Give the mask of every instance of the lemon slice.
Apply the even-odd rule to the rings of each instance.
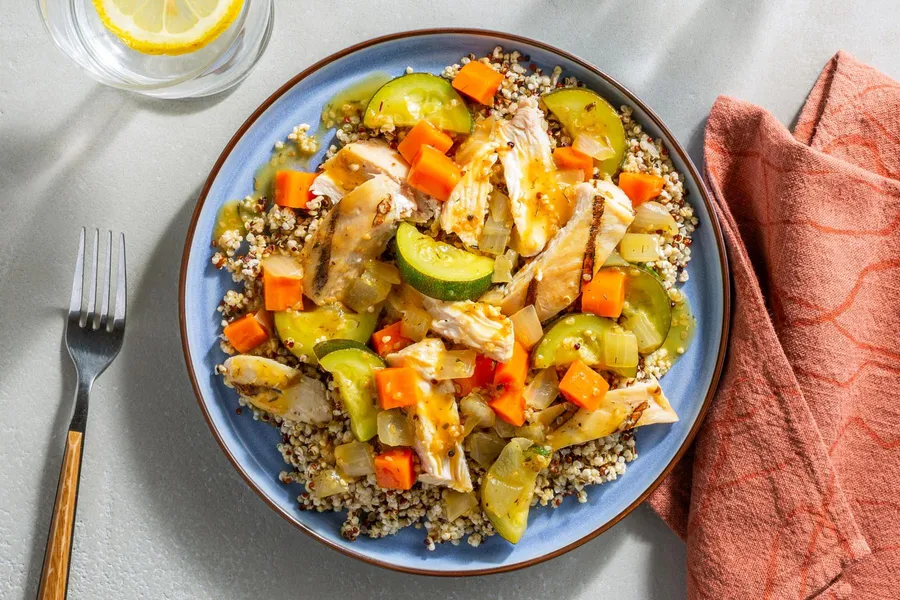
[[[139,52],[156,55],[178,55],[193,52],[209,44],[228,28],[242,9],[244,0],[92,0],[104,26],[130,47]]]

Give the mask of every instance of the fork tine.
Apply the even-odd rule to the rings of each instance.
[[[98,259],[99,235],[99,230],[95,228],[94,244],[92,254],[92,271],[90,275],[90,279],[89,296],[87,304],[83,306],[82,315],[80,321],[82,328],[89,323],[95,315],[95,307],[97,283]]]
[[[70,315],[77,313],[81,310],[83,287],[84,253],[85,235],[85,228],[82,227],[80,235],[78,252],[75,271],[72,288],[69,311]]]
[[[116,300],[115,305],[114,319],[111,329],[124,328],[125,325],[127,297],[126,290],[126,264],[125,241],[124,233],[120,233],[120,238],[119,255],[117,269]]]
[[[95,329],[106,328],[109,320],[109,302],[110,290],[111,268],[112,240],[112,232],[108,230],[105,258],[105,268],[103,272],[103,286],[102,293],[100,298],[101,304],[94,326]]]

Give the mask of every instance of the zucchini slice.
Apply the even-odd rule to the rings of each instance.
[[[505,447],[485,475],[481,490],[481,500],[482,508],[493,526],[503,538],[515,545],[526,531],[529,511],[538,473],[549,464],[551,452],[546,446],[537,446],[527,439],[519,437],[511,440]]]
[[[411,73],[393,79],[381,87],[370,100],[365,112],[363,124],[372,130],[392,125],[396,127],[412,127],[421,120],[425,120],[441,130],[464,134],[472,133],[473,120],[464,100],[446,79],[429,73]]]
[[[650,271],[638,266],[633,265],[604,267],[600,270],[615,269],[625,273],[625,302],[619,324],[636,335],[640,354],[645,355],[653,352],[662,346],[668,335],[672,321],[672,303],[662,282]]]
[[[420,232],[413,226],[407,223],[402,223],[396,235],[397,253],[397,263],[402,277],[411,287],[430,297],[442,300],[453,301],[476,299],[491,287],[494,268],[494,259],[474,254],[443,242],[439,242]]]
[[[317,341],[323,337],[327,340],[336,338],[352,340],[362,343],[368,341],[374,331],[378,316],[377,312],[356,314],[338,305],[327,305],[308,311],[290,311],[276,312],[274,316],[275,327],[281,341],[292,340],[293,345],[288,348],[297,357],[305,356],[306,362],[313,365],[318,363],[314,348]]]
[[[612,330],[617,324],[611,319],[590,314],[578,313],[564,315],[549,325],[541,339],[532,351],[532,366],[538,370],[554,366],[566,366],[579,359],[589,366],[599,366],[604,364],[605,353],[604,349],[606,332]]]
[[[599,162],[601,174],[614,175],[619,169],[623,161],[625,150],[625,137],[624,128],[617,112],[606,100],[593,91],[583,88],[567,88],[543,95],[542,100],[550,112],[555,115],[569,135],[574,139],[579,134],[586,134],[600,143],[613,148],[614,156]]]
[[[684,355],[678,352],[679,348],[683,349],[687,351],[693,338],[697,322],[691,310],[690,303],[686,295],[682,294],[682,300],[676,303],[672,310],[671,327],[662,346],[668,351],[668,356],[673,364]]]
[[[340,392],[341,402],[350,419],[350,429],[359,441],[366,442],[377,434],[377,412],[374,374],[376,369],[385,368],[386,364],[378,355],[354,340],[333,340],[316,344],[315,349],[321,367],[332,374]]]
[[[336,351],[348,349],[355,349],[372,353],[375,356],[379,356],[363,343],[353,339],[334,339],[318,343],[314,347],[315,356],[320,360],[329,354]]]

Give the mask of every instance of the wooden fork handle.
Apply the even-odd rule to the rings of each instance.
[[[84,433],[79,431],[68,431],[65,449],[42,571],[38,596],[38,600],[51,600],[62,599],[66,597],[73,537],[75,516],[83,449]]]

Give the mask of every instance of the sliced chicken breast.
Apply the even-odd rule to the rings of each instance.
[[[442,353],[446,352],[443,342],[439,339],[428,338],[387,356],[387,362],[391,367],[404,366],[414,368],[419,376],[418,384],[422,393],[422,400],[416,404],[407,408],[407,416],[414,432],[414,449],[418,455],[425,471],[418,479],[426,483],[447,486],[462,493],[472,491],[473,487],[462,444],[463,432],[453,388],[451,382],[430,383],[435,374],[434,369]]]
[[[295,384],[301,377],[301,371],[271,359],[254,355],[238,354],[227,359],[223,364],[225,384],[231,386],[258,386],[283,390]]]
[[[367,260],[376,258],[382,253],[399,225],[399,221],[408,217],[415,211],[415,205],[401,192],[397,183],[384,175],[378,175],[361,184],[349,193],[322,218],[312,236],[306,243],[301,254],[301,259],[304,275],[304,293],[318,305],[328,304],[341,301],[350,283],[362,274]]]
[[[386,358],[388,365],[394,367],[405,366],[415,369],[421,377],[427,380],[435,380],[437,376],[436,368],[442,357],[447,352],[444,342],[437,338],[426,338],[418,342],[410,345],[397,352],[389,354]]]
[[[571,188],[575,197],[575,207],[569,222],[556,233],[543,252],[514,275],[512,281],[505,287],[487,293],[482,300],[499,306],[504,314],[511,315],[527,305],[533,303],[539,319],[544,322],[554,316],[574,302],[580,292],[585,273],[589,277],[603,264],[624,235],[634,216],[630,200],[618,187],[607,181],[598,181],[594,183],[583,183]]]
[[[424,306],[434,319],[431,325],[431,329],[445,338],[464,345],[477,351],[482,354],[500,362],[508,362],[512,357],[515,338],[511,320],[502,314],[499,308],[485,303],[472,301],[448,302],[425,297]]]
[[[470,247],[477,247],[483,230],[488,204],[488,197],[493,188],[490,180],[493,167],[498,158],[497,151],[500,141],[496,134],[496,120],[489,118],[478,122],[474,133],[457,151],[455,159],[461,168],[463,175],[448,199],[441,208],[440,225],[445,232],[456,234],[463,243]]]
[[[497,126],[500,140],[499,158],[504,170],[504,176],[510,200],[510,209],[515,224],[513,246],[522,256],[529,257],[539,253],[562,224],[567,221],[571,213],[571,207],[558,182],[558,176],[552,156],[551,144],[544,115],[533,98],[520,101],[518,110],[512,119]]]
[[[617,389],[607,392],[604,402],[623,405],[628,409],[630,416],[621,429],[657,424],[661,424],[677,422],[679,419],[656,379],[651,377],[646,381],[638,382],[624,388]]]
[[[323,164],[324,171],[316,177],[311,187],[311,192],[316,195],[326,196],[335,204],[341,201],[344,196],[363,183],[379,175],[383,175],[400,185],[400,193],[415,204],[415,211],[411,216],[416,222],[422,222],[436,215],[440,209],[440,203],[433,198],[410,187],[407,183],[409,166],[399,153],[382,140],[367,140],[348,144],[340,149],[333,157]]]

